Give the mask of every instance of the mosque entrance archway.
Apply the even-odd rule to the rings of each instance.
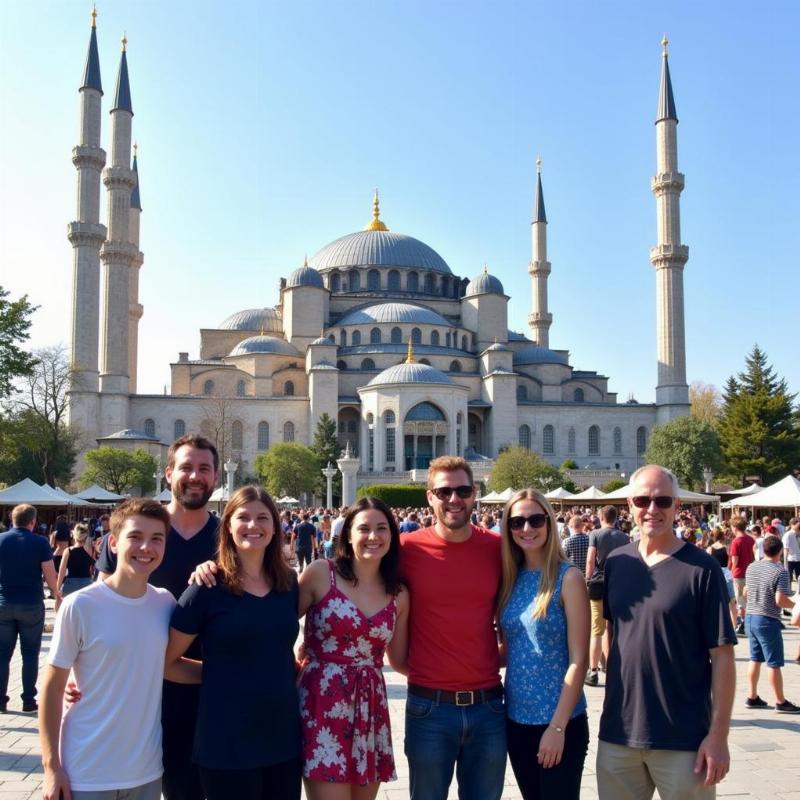
[[[404,446],[404,466],[405,470],[418,469],[427,469],[431,460],[448,452],[447,439],[448,433],[446,416],[435,404],[426,401],[415,405],[407,414],[403,424]]]
[[[351,452],[355,455],[359,455],[360,450],[359,447],[360,415],[357,409],[352,407],[344,407],[339,412],[337,423],[337,440],[340,448],[343,452],[349,442]]]
[[[473,413],[468,413],[468,449],[477,453],[484,454],[485,452],[484,448],[483,425],[482,419],[478,415]]]

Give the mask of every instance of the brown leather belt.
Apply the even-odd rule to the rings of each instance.
[[[502,685],[486,689],[451,691],[433,689],[413,684],[408,684],[408,694],[427,699],[454,704],[458,706],[470,706],[503,697],[503,689]]]

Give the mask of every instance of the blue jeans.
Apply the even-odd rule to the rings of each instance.
[[[23,686],[22,699],[23,703],[33,703],[35,699],[39,656],[44,625],[45,611],[43,604],[31,605],[0,604],[0,703],[7,703],[9,699],[7,693],[9,678],[10,662],[19,637],[22,660],[22,682]]]
[[[419,697],[409,693],[406,706],[405,725],[405,752],[410,768],[410,800],[446,800],[455,767],[460,800],[499,800],[503,789],[506,763],[506,739],[504,703],[501,698],[469,706],[462,706]]]

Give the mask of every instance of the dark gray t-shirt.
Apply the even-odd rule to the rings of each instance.
[[[596,556],[595,569],[595,573],[604,571],[605,562],[611,552],[616,549],[629,543],[630,539],[628,535],[618,529],[605,527],[594,531],[589,534],[589,547],[595,547],[597,551]]]
[[[613,638],[608,662],[607,685],[598,738],[628,747],[695,751],[708,732],[711,713],[711,665],[709,651],[714,647],[737,643],[730,616],[725,581],[719,564],[707,554],[694,546],[685,544],[669,557],[649,568],[641,557],[637,541],[612,551],[605,565],[604,616],[613,623]]]

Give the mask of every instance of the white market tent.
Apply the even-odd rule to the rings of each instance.
[[[604,500],[609,496],[595,486],[592,485],[580,493],[572,495],[570,499],[578,501],[599,501]]]
[[[721,494],[741,496],[751,495],[761,491],[766,488],[756,483],[753,483],[749,486],[741,489],[724,492]]]
[[[44,507],[63,507],[68,504],[66,500],[55,493],[51,488],[49,492],[29,478],[25,479],[0,492],[0,505],[17,505],[23,503]]]
[[[216,488],[208,500],[211,502],[227,502],[228,498],[227,486],[223,486]],[[171,494],[170,497],[171,500]]]
[[[678,498],[683,502],[708,503],[718,502],[721,499],[716,495],[710,495],[694,492],[683,488],[679,488]],[[630,485],[626,485],[604,496],[606,500],[626,500],[630,495],[631,489]]]
[[[278,499],[276,502],[281,505],[299,505],[299,501],[292,497],[288,495]]]
[[[169,488],[166,488],[152,499],[162,503],[170,503],[172,500],[172,494]]]
[[[574,494],[562,487],[559,487],[544,494],[545,498],[552,500],[563,500],[575,498],[577,495]]]
[[[800,507],[800,481],[790,474],[786,477],[756,493],[734,499],[725,504],[726,508],[734,507],[773,508],[795,508]]]
[[[106,490],[96,483],[91,486],[77,493],[75,497],[94,502],[104,504],[115,503],[126,499],[124,496],[116,494]]]
[[[502,492],[492,492],[480,498],[480,504],[504,504],[513,496],[514,491],[510,486]]]
[[[60,499],[63,505],[70,506],[77,506],[86,507],[94,505],[94,504],[79,497],[71,495],[57,487],[52,487],[47,484],[42,484],[41,488],[56,499]]]

